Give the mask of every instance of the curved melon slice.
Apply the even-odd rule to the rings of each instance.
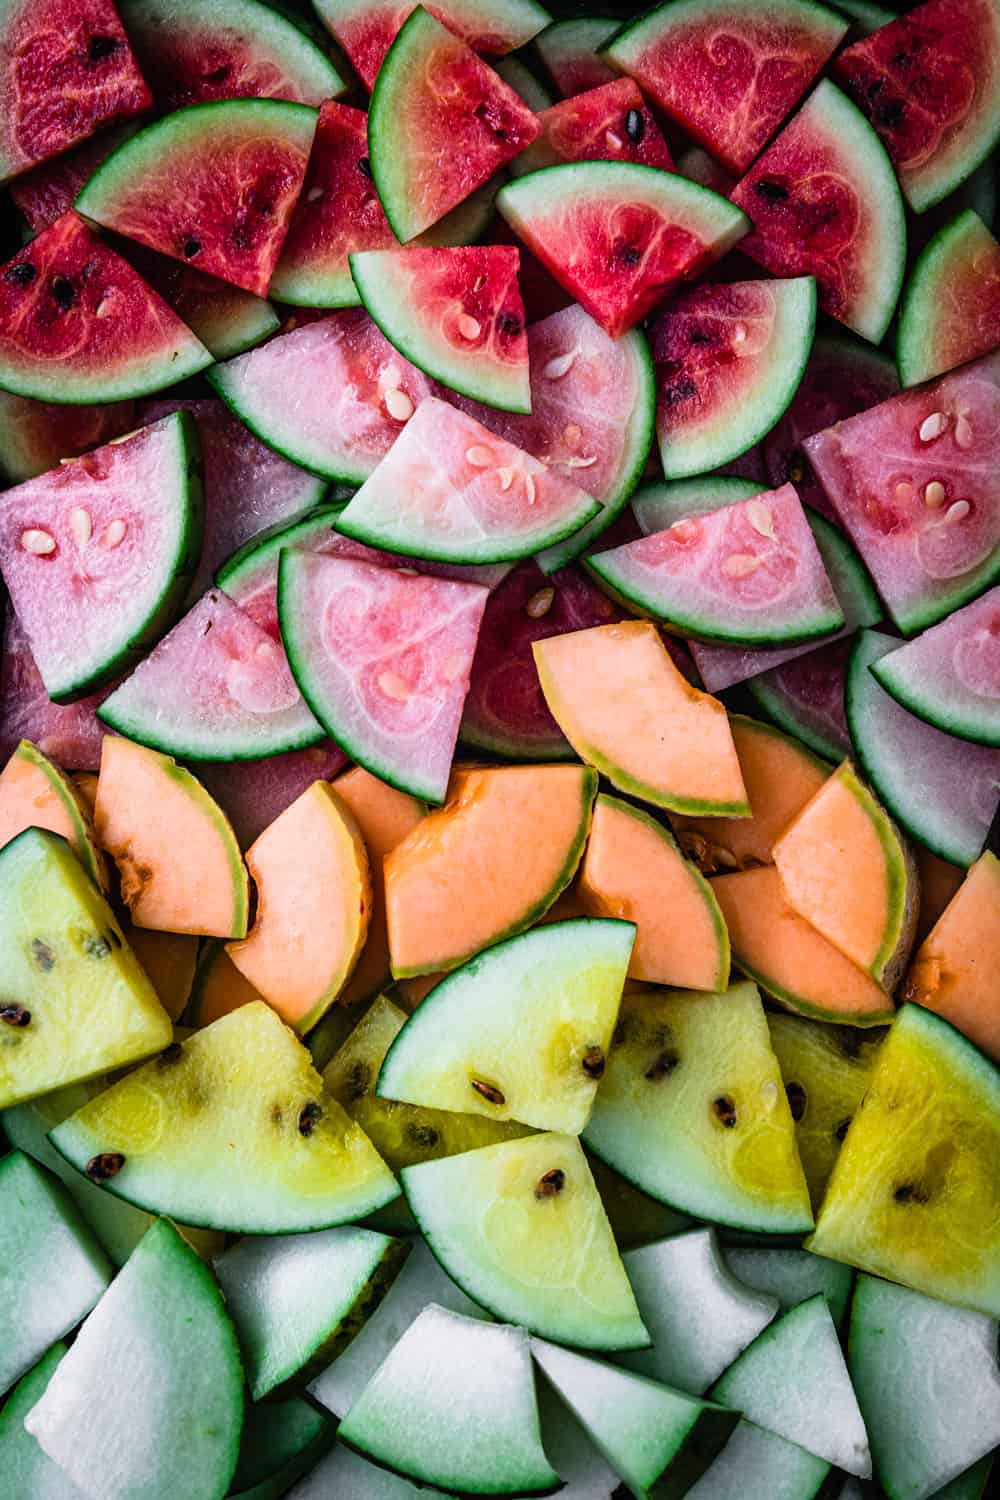
[[[749,227],[746,216],[730,202],[678,175],[633,163],[592,161],[549,167],[511,182],[498,193],[497,208],[525,244],[610,335],[615,338],[641,320],[680,280],[705,268],[739,241]]]
[[[777,869],[772,865],[719,876],[711,884],[726,922],[735,963],[772,997],[793,1011],[815,1018],[863,1025],[881,1025],[892,1019],[893,1007],[890,995],[869,974],[848,959],[788,904]]]
[[[169,307],[204,344],[215,360],[228,359],[256,346],[280,330],[280,320],[270,301],[213,276],[204,274],[190,265],[173,260],[136,242],[118,240],[128,260]]]
[[[911,207],[920,214],[958,187],[991,151],[1000,135],[1000,13],[992,0],[930,0],[846,49],[837,60],[834,73],[869,116],[885,144]]]
[[[676,122],[736,176],[744,172],[793,109],[845,35],[849,23],[835,11],[810,0],[785,0],[764,11],[742,0],[683,0],[661,5],[621,29],[603,51],[612,63],[635,78],[646,93]]]
[[[803,1249],[779,1245],[732,1245],[725,1248],[725,1263],[745,1286],[776,1298],[784,1312],[821,1293],[825,1297],[835,1324],[843,1329],[855,1278],[853,1270],[844,1264],[821,1257]],[[846,1499],[838,1491],[838,1500]]]
[[[199,943],[197,936],[139,928],[129,923],[126,929],[126,938],[142,968],[146,973],[164,1009],[175,1024],[179,1022],[189,1000],[196,972]]]
[[[754,1232],[800,1234],[812,1227],[808,1190],[795,1144],[794,1128],[758,992],[753,984],[741,983],[723,994],[641,990],[624,997],[605,1076],[584,1139],[586,1146],[648,1195],[700,1218]]]
[[[255,1405],[244,1429],[237,1468],[230,1491],[235,1500],[274,1500],[286,1493],[313,1470],[334,1445],[335,1432],[325,1415],[304,1399],[293,1398]]]
[[[761,487],[755,480],[731,474],[706,474],[679,480],[643,484],[633,496],[632,507],[638,526],[645,536],[665,530],[679,521],[718,510],[762,493]]]
[[[328,780],[344,768],[347,758],[328,738],[313,746],[253,761],[198,762],[198,778],[222,809],[233,827],[241,848],[245,849],[315,780]]]
[[[81,1172],[100,1173],[106,1190],[152,1212],[233,1233],[274,1234],[320,1229],[364,1217],[398,1196],[394,1178],[369,1141],[324,1088],[307,1051],[267,1004],[251,1002],[199,1031],[155,1061],[129,1074],[51,1131],[52,1144]]]
[[[76,201],[77,211],[109,229],[257,295],[265,297],[296,200],[302,188],[317,115],[307,106],[274,99],[224,99],[174,112],[130,137],[96,172]]]
[[[459,970],[441,980],[410,1018],[387,1054],[378,1078],[377,1093],[382,1098],[513,1121],[576,1135],[585,1127],[605,1067],[635,934],[632,922],[583,919],[544,925],[490,948]]]
[[[852,741],[847,724],[845,702],[845,681],[853,642],[848,639],[839,639],[759,674],[746,681],[747,690],[761,711],[789,734],[799,739],[817,755],[835,763],[851,752]]]
[[[575,875],[590,828],[597,778],[591,769],[575,766],[526,766],[458,770],[453,774],[447,804],[419,823],[385,860],[385,892],[392,971],[397,978],[456,968],[484,948],[517,934],[534,923],[553,903]]]
[[[369,113],[368,137],[371,172],[387,218],[400,242],[408,242],[440,220],[536,138],[540,127],[523,100],[460,39],[418,4],[400,29],[384,60],[373,89]],[[398,121],[405,117],[410,124],[401,136]]]
[[[896,351],[901,383],[907,387],[935,377],[984,354],[1000,345],[1000,244],[972,209],[966,209],[944,225],[922,251],[909,278],[901,306]]]
[[[646,1347],[649,1341],[599,1196],[579,1142],[571,1136],[544,1133],[404,1169],[402,1179],[407,1198],[431,1251],[455,1282],[498,1318],[520,1325],[541,1336],[580,1348],[611,1351]]]
[[[31,1496],[36,1500],[59,1500],[60,1492],[73,1500],[72,1490],[68,1489],[70,1482],[62,1469],[48,1457],[36,1441],[24,1428],[24,1420],[42,1397],[53,1374],[66,1351],[65,1343],[56,1342],[10,1392],[0,1413],[0,1464],[7,1483],[14,1495]]]
[[[749,1493],[773,1496],[787,1496],[789,1500],[821,1500],[836,1485],[837,1500],[864,1500],[865,1490],[851,1477],[841,1487],[838,1475],[827,1462],[744,1418],[701,1481],[689,1493],[691,1500],[740,1500]]]
[[[263,999],[231,961],[222,941],[208,941],[202,952],[196,973],[189,1004],[184,1018],[186,1024],[200,1030],[243,1006],[255,1001],[263,1003]]]
[[[566,99],[616,80],[619,74],[601,56],[599,50],[619,29],[619,20],[608,16],[583,14],[569,16],[553,21],[534,39],[534,49],[559,93]]]
[[[150,393],[200,372],[213,362],[210,353],[124,259],[103,243],[75,212],[67,212],[14,256],[0,272],[0,388],[31,399],[76,405],[121,400]],[[51,312],[58,290],[59,317]]]
[[[794,486],[786,487],[676,522],[672,527],[588,559],[588,567],[618,596],[667,623],[678,633],[708,640],[745,644],[799,643],[827,635],[843,627],[845,620]]]
[[[628,978],[655,984],[705,990],[724,990],[729,980],[729,942],[723,918],[708,881],[682,855],[667,828],[630,803],[602,794],[595,803],[591,832],[576,888],[585,910],[594,917],[619,918],[635,923],[636,935],[628,970]]]
[[[1000,1140],[1000,1071],[946,1021],[918,1005],[905,1004],[880,1051],[867,1092],[839,1156],[808,1249],[996,1318],[1000,1309],[1000,1182],[996,1170]]]
[[[920,881],[921,897],[917,929],[917,943],[921,944],[936,923],[962,884],[966,871],[960,867],[943,860],[919,844],[914,851],[916,857]]]
[[[203,517],[199,447],[190,417],[177,414],[6,492],[0,523],[0,570],[48,693],[57,701],[81,696],[133,664],[172,624],[183,602],[201,546]]]
[[[959,740],[906,712],[880,685],[870,668],[899,645],[896,639],[874,631],[863,631],[851,654],[847,685],[847,712],[857,757],[877,796],[903,829],[941,858],[966,867],[978,859],[1000,802],[1000,750]]]
[[[135,925],[176,932],[231,937],[245,937],[249,908],[248,879],[233,831],[221,811],[193,776],[168,757],[119,737],[105,736],[94,817],[98,839],[117,864],[122,883],[122,898]]]
[[[906,234],[902,201],[893,168],[875,132],[855,105],[834,85],[825,79],[733,190],[732,200],[752,218],[754,228],[741,243],[741,250],[777,277],[815,275],[820,307],[873,343],[881,342],[896,307],[905,270]]]
[[[698,475],[731,462],[764,438],[784,413],[804,375],[812,346],[816,312],[816,282],[810,275],[776,282],[752,281],[700,286],[681,292],[658,317],[651,331],[654,364],[658,373],[657,431],[664,474],[668,480]]]
[[[125,434],[135,428],[134,405],[132,401],[71,406],[33,400],[0,391],[0,475],[10,486],[34,478],[57,466],[61,458],[71,458]]]
[[[621,77],[539,110],[539,122],[543,132],[539,138],[513,161],[511,169],[515,176],[563,162],[590,160],[629,161],[669,171],[673,170],[673,161],[659,126],[633,79]]]
[[[91,815],[79,791],[70,778],[35,746],[22,740],[0,774],[0,849],[29,827],[47,829],[65,839],[73,849],[87,875],[102,889],[108,890],[108,874],[105,860],[95,837]]]

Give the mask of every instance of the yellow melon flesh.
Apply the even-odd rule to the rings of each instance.
[[[198,939],[192,936],[144,929],[128,924],[125,928],[125,936],[135,955],[153,986],[162,1005],[173,1022],[178,1022],[190,996],[196,970],[198,953]]]
[[[751,812],[725,708],[715,699],[691,686],[674,664],[655,626],[636,621],[593,628],[535,642],[533,648],[540,683],[550,710],[581,759],[608,777],[617,788],[656,805],[679,813],[743,817]]]
[[[526,929],[544,913],[573,878],[584,847],[596,785],[595,773],[579,766],[551,765],[462,769],[453,775],[447,803],[424,819],[385,860],[385,889],[392,971],[397,978],[452,969],[482,949]]]
[[[752,814],[750,818],[693,818],[674,816],[672,822],[682,849],[707,874],[771,863],[775,842],[831,775],[831,767],[781,730],[741,715],[731,715],[730,726]]]
[[[105,736],[95,807],[95,828],[102,847],[110,853],[120,871],[122,896],[135,926],[197,935],[239,938],[246,934],[249,897],[248,880],[235,834],[224,813],[196,779],[166,755],[119,737]]]
[[[0,774],[0,848],[29,827],[45,829],[62,836],[74,850],[86,872],[106,892],[108,888],[108,873],[106,861],[97,845],[89,810],[74,782],[29,741],[21,741]]]
[[[670,833],[646,813],[619,799],[601,794],[595,804],[590,837],[577,884],[577,893],[588,915],[624,919],[636,923],[637,933],[628,972],[630,978],[651,983],[703,990],[726,990],[729,974],[729,943],[724,921],[708,881],[680,853]]]
[[[866,972],[851,962],[788,905],[776,867],[767,866],[718,877],[711,882],[728,928],[734,961],[771,996],[791,1009],[817,1018],[866,1025],[883,1023],[893,1015],[891,996]]]
[[[277,817],[247,851],[246,859],[258,893],[255,923],[247,939],[227,945],[227,953],[242,975],[290,1026],[303,1033],[314,1026],[345,984],[361,952],[367,934],[371,902],[371,888],[367,854],[358,825],[329,783],[317,780]]]
[[[1000,860],[988,850],[980,857],[918,951],[904,983],[902,995],[942,1015],[996,1061],[1000,1063]]]
[[[915,942],[919,945],[932,929],[962,884],[966,873],[965,869],[945,861],[922,846],[917,846],[915,850],[920,886],[920,904]]]

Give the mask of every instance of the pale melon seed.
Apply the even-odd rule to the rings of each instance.
[[[967,500],[960,500],[953,503],[949,508],[945,516],[945,522],[949,524],[956,523],[965,518],[970,514],[971,506]]]
[[[107,548],[118,547],[125,539],[125,521],[110,521],[101,539]]]
[[[623,144],[621,137],[609,129],[605,134],[606,143],[611,150],[618,151],[622,150]]]
[[[378,685],[383,694],[394,701],[402,703],[407,702],[411,696],[409,687],[404,679],[396,673],[389,671],[379,674]]]
[[[474,468],[487,468],[493,464],[495,456],[491,450],[481,445],[473,445],[466,450],[465,457],[467,463]]]
[[[972,424],[966,415],[960,414],[956,421],[954,436],[955,442],[960,449],[966,450],[972,447],[974,439]]]
[[[542,371],[544,378],[551,380],[557,380],[563,378],[569,371],[576,358],[576,351],[572,350],[566,353],[555,356],[548,361]]]
[[[413,415],[414,407],[413,402],[407,394],[396,386],[386,391],[384,398],[384,403],[389,415],[396,421],[405,422]]]
[[[462,313],[457,322],[458,330],[463,339],[471,342],[479,338],[481,331],[481,325],[477,319],[466,313]]]
[[[29,528],[21,533],[20,541],[23,549],[31,554],[40,556],[50,554],[56,549],[56,541],[48,532],[35,528]]]
[[[944,412],[936,411],[924,419],[919,428],[919,437],[921,441],[926,443],[935,440],[943,434],[948,424],[948,418]]]
[[[69,511],[68,520],[70,531],[78,547],[82,549],[89,543],[92,533],[92,524],[89,512],[81,507],[75,507]]]
[[[927,484],[924,491],[924,500],[927,507],[934,509],[940,508],[944,503],[946,496],[945,486],[939,481],[935,480]]]
[[[510,489],[514,478],[514,470],[508,467],[502,467],[497,469],[497,475],[501,490],[505,492]]]
[[[912,500],[914,493],[914,485],[904,481],[896,484],[894,492],[895,498],[900,504],[907,504]]]
[[[315,186],[307,190],[306,197],[308,202],[313,203],[318,201],[323,198],[324,192],[322,188]]]
[[[536,498],[536,489],[534,477],[529,473],[524,475],[526,496],[530,505],[534,505]]]
[[[545,616],[551,608],[555,598],[555,587],[545,587],[533,594],[525,606],[527,615],[533,619],[539,619]]]
[[[761,560],[751,554],[743,553],[733,553],[722,563],[722,571],[726,576],[738,579],[751,576],[761,566]]]
[[[763,502],[755,499],[749,502],[747,512],[751,525],[758,534],[772,541],[777,540],[773,524],[773,516],[767,505]]]

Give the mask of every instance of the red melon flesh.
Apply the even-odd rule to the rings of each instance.
[[[845,697],[846,673],[852,647],[851,639],[843,639],[826,645],[754,677],[746,684],[760,707],[786,731],[799,737],[817,753],[835,762],[851,752],[851,741],[846,718]]]
[[[137,127],[133,124],[112,128],[68,152],[42,164],[17,179],[10,187],[10,196],[33,232],[38,233],[74,206],[75,200],[93,174]]]
[[[66,406],[32,400],[0,392],[0,475],[14,485],[53,469],[62,458],[74,457],[124,434],[136,426],[134,402],[126,401],[105,405]]]
[[[660,129],[633,79],[621,78],[562,101],[539,113],[538,118],[542,131],[539,139],[515,160],[514,169],[518,174],[563,162],[590,160],[618,160],[639,163],[669,171],[673,169],[673,161]]]
[[[231,358],[255,346],[280,329],[280,321],[270,302],[250,292],[173,260],[136,242],[119,239],[118,244],[130,263],[164,301],[204,344],[216,360]]]
[[[0,37],[0,183],[37,164],[72,147],[104,127],[151,108],[152,97],[139,70],[112,0],[28,0],[9,0],[4,7]]]
[[[3,642],[2,672],[0,676],[0,760],[6,761],[22,739],[27,739],[61,767],[68,770],[97,771],[100,767],[102,741],[106,730],[96,717],[96,709],[115,685],[67,705],[55,704],[49,697],[31,652],[27,637],[12,609],[8,605]]]
[[[317,779],[329,780],[345,767],[346,758],[340,748],[327,739],[315,746],[251,762],[211,764],[201,762],[197,768],[198,778],[222,809],[234,829],[241,849],[247,849],[261,833]]]
[[[611,17],[600,15],[584,15],[576,17],[570,16],[554,21],[536,38],[535,49],[558,92],[565,99],[589,91],[615,79],[618,74],[597,51],[619,30],[619,22]]]

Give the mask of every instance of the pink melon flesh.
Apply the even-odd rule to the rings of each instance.
[[[241,849],[245,849],[316,780],[329,780],[345,767],[346,758],[340,748],[327,739],[314,746],[249,762],[200,763],[197,770],[198,778],[225,813],[235,832]]]
[[[96,710],[115,685],[66,705],[56,704],[49,698],[33,658],[26,635],[12,609],[8,606],[4,631],[2,669],[0,676],[0,758],[6,760],[22,739],[27,739],[63,769],[97,771],[100,766],[102,741],[106,730],[97,718]]]
[[[559,163],[588,160],[630,161],[669,171],[673,169],[673,161],[659,126],[633,79],[622,77],[575,95],[540,112],[538,118],[543,133],[523,155],[517,166],[532,170]]]

